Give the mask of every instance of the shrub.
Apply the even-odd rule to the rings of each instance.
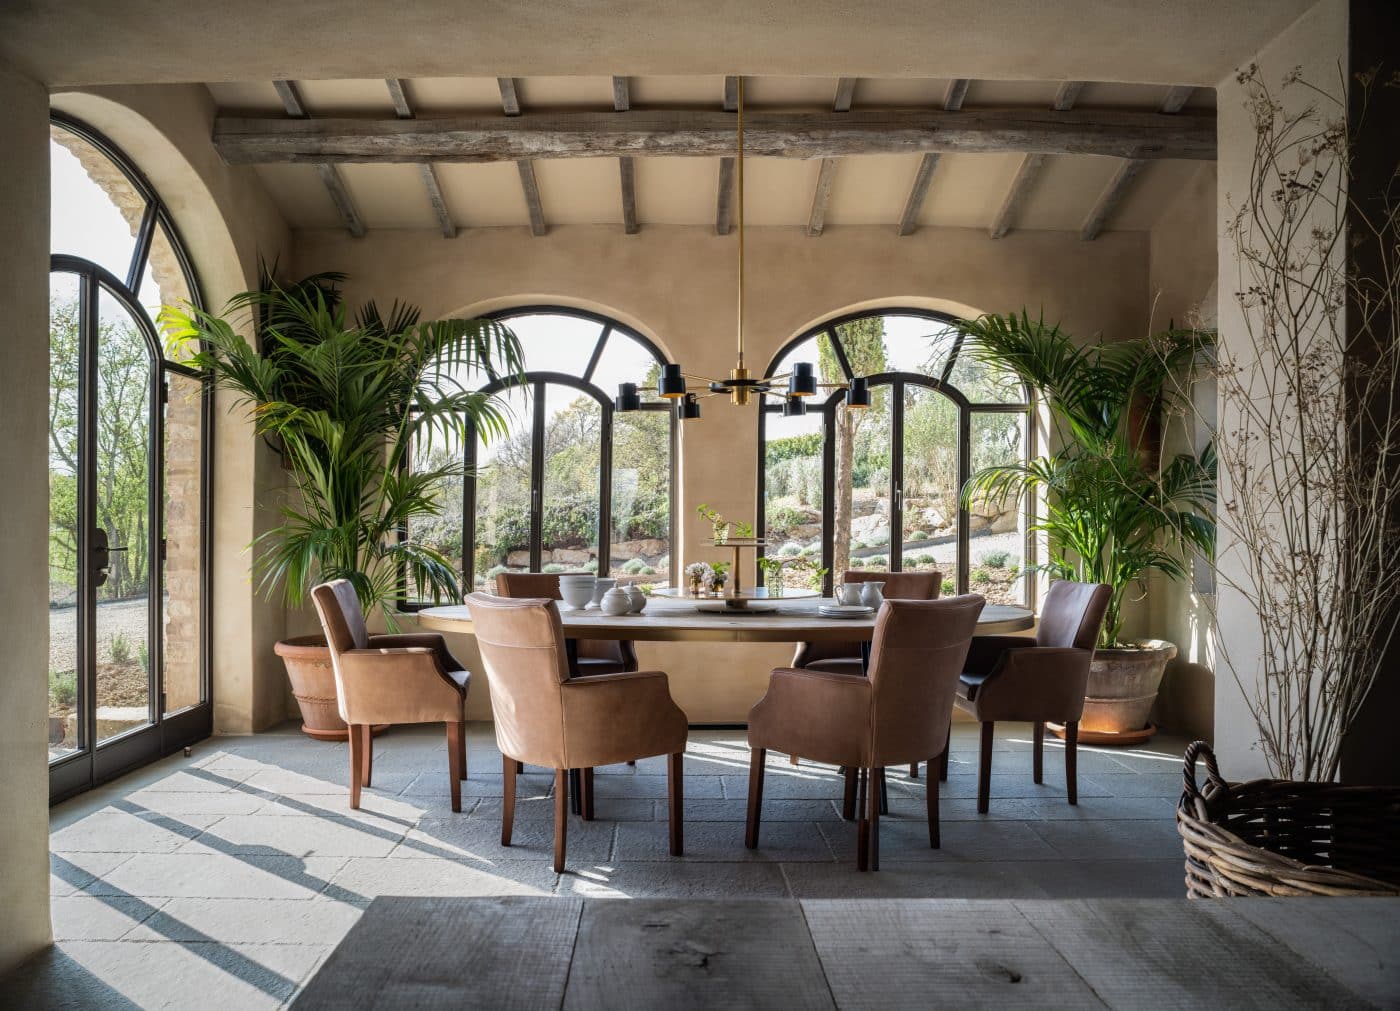
[[[1006,568],[1010,553],[1004,550],[992,550],[982,554],[981,561],[983,564],[992,568]]]
[[[591,559],[582,566],[583,570],[596,575],[598,570],[598,563],[596,559]]]
[[[542,572],[549,574],[555,574],[567,571],[564,565],[556,563],[549,563],[542,566]]]
[[[865,563],[867,567],[880,568],[887,566],[888,562],[887,556],[881,555],[873,555],[865,559]]]
[[[973,584],[984,585],[991,583],[991,577],[989,572],[984,567],[978,567],[973,570],[970,575],[970,579]]]
[[[945,578],[942,583],[941,588],[941,595],[948,596],[956,593],[956,588],[955,581],[951,578]]]
[[[926,540],[929,536],[927,532],[920,529],[913,530],[915,531],[910,532],[907,539],[910,541],[917,541]]]
[[[124,634],[116,633],[111,638],[109,651],[112,662],[116,664],[127,664],[132,658],[131,644]]]
[[[770,531],[785,531],[793,527],[803,525],[809,522],[809,512],[789,506],[775,506],[767,513],[767,526]],[[776,490],[770,493],[776,494]]]
[[[852,558],[849,563],[850,567],[853,569],[860,569],[864,567],[865,563],[863,559],[859,558]]]
[[[642,574],[647,567],[643,559],[635,557],[626,562],[622,567],[624,572],[630,575]]]
[[[872,547],[879,547],[888,545],[890,542],[890,533],[888,529],[882,528],[874,532],[867,546]]]
[[[146,643],[143,639],[138,646],[138,662],[143,672],[149,673],[149,651]]]
[[[657,569],[651,566],[643,566],[639,573],[643,575],[657,575]]]
[[[936,559],[933,555],[926,553],[917,553],[909,556],[906,560],[910,565],[929,565],[936,564]]]
[[[49,675],[49,694],[51,706],[60,707],[69,707],[75,703],[77,691],[76,671],[51,671]]]
[[[778,555],[785,557],[791,557],[801,555],[803,546],[793,541],[788,541],[778,550]]]

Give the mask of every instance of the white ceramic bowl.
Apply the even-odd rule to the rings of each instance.
[[[592,598],[592,603],[596,606],[601,606],[601,600],[605,594],[616,586],[616,579],[611,577],[600,577],[595,580]]]
[[[560,593],[563,600],[569,610],[579,610],[585,608],[593,598],[595,578],[587,575],[587,577],[560,577]]]

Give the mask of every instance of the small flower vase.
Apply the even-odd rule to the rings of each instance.
[[[785,586],[782,566],[772,566],[767,569],[765,575],[765,583],[768,596],[772,598],[779,598],[783,596]]]
[[[713,525],[713,543],[716,545],[725,545],[728,539],[730,526],[729,522],[715,522]]]
[[[690,577],[689,590],[692,596],[701,596],[704,588],[703,581],[701,577],[697,575]]]
[[[723,597],[727,580],[723,577],[716,577],[711,585],[715,596]]]

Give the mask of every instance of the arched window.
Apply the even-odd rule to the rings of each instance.
[[[766,398],[760,414],[759,487],[767,555],[819,557],[838,579],[844,569],[937,570],[944,575],[944,593],[976,591],[996,602],[1027,603],[1028,583],[1021,573],[1029,553],[1028,518],[1019,508],[960,502],[959,491],[972,472],[989,465],[1028,459],[1032,435],[1028,392],[1011,373],[989,369],[964,354],[952,318],[924,311],[896,309],[850,315],[819,325],[786,345],[769,366],[767,375],[786,373],[796,361],[816,361],[822,383],[845,383],[857,376],[869,377],[872,405],[863,411],[847,408],[841,391],[823,399],[805,416],[784,417],[781,406]]]
[[[62,797],[211,732],[208,668],[208,434],[211,405],[200,373],[166,356],[155,323],[161,304],[198,303],[198,289],[169,211],[136,167],[104,137],[82,123],[55,115],[51,124],[50,416],[49,420],[50,748],[52,796]]]
[[[464,587],[484,588],[502,571],[593,571],[604,575],[641,577],[659,584],[669,583],[673,510],[674,410],[654,393],[655,377],[665,358],[650,341],[626,325],[601,315],[570,308],[530,306],[493,314],[521,338],[526,371],[523,383],[494,384],[484,389],[501,394],[511,418],[507,436],[469,442],[465,452],[442,447],[438,453],[455,452],[465,463],[461,487],[443,489],[447,499],[461,504],[428,539],[452,558],[460,558]],[[651,378],[641,411],[617,414],[611,398],[619,383]]]

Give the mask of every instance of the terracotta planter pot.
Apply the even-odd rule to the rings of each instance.
[[[330,653],[323,636],[312,635],[291,638],[275,643],[275,652],[282,658],[303,719],[303,732],[318,739],[333,740],[345,740],[348,736],[348,728],[338,714],[336,685],[331,665]]]
[[[1166,665],[1177,653],[1176,645],[1160,640],[1145,640],[1135,648],[1097,650],[1091,666],[1086,692],[1085,708],[1080,723],[1080,740],[1090,743],[1139,743],[1151,737],[1155,729],[1148,720]]]

